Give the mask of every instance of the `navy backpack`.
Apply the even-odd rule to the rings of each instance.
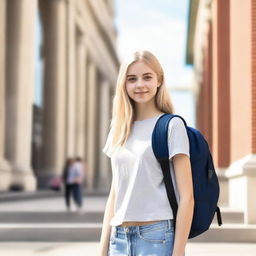
[[[175,226],[178,206],[171,177],[169,165],[168,140],[168,124],[173,117],[178,117],[182,119],[185,125],[189,139],[190,151],[190,158],[192,173],[194,197],[194,210],[192,223],[189,238],[195,237],[209,229],[216,211],[217,215],[218,225],[220,226],[222,222],[220,210],[217,204],[219,197],[219,185],[218,178],[216,174],[210,150],[207,142],[201,133],[194,128],[188,126],[183,118],[179,115],[167,114],[163,114],[158,120],[154,128],[152,136],[152,143],[153,151],[162,169],[168,198],[173,211],[174,221],[174,228]]]

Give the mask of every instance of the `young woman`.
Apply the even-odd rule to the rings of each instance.
[[[183,256],[191,225],[194,205],[192,180],[189,149],[189,142],[185,127],[181,119],[175,117],[170,121],[168,129],[168,142],[170,165],[170,170],[174,184],[178,205],[175,233],[173,225],[173,214],[167,196],[161,168],[154,155],[151,143],[151,136],[157,119],[165,113],[173,113],[173,107],[170,100],[168,91],[164,83],[164,75],[163,70],[159,62],[153,54],[147,51],[139,51],[121,65],[117,81],[116,92],[114,99],[111,127],[103,152],[111,158],[112,172],[112,184],[105,211],[100,243],[100,256],[128,255],[175,256]]]

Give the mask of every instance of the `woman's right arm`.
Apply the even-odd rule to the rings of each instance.
[[[101,234],[100,245],[100,256],[107,256],[109,243],[110,236],[111,230],[110,221],[114,214],[115,193],[114,191],[113,178],[110,191],[108,199],[106,205],[104,214],[102,230]]]

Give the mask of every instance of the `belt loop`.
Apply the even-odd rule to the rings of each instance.
[[[168,219],[169,227],[169,229],[171,229],[173,225],[173,220],[172,219]]]
[[[172,229],[171,228],[171,226],[170,219],[166,220],[168,221],[168,230]]]

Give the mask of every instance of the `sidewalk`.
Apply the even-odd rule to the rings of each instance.
[[[99,255],[98,243],[0,243],[0,255],[9,256],[90,256],[94,256]],[[251,256],[256,256],[256,244],[241,244],[225,243],[221,244],[211,243],[188,243],[186,250],[186,256]]]

